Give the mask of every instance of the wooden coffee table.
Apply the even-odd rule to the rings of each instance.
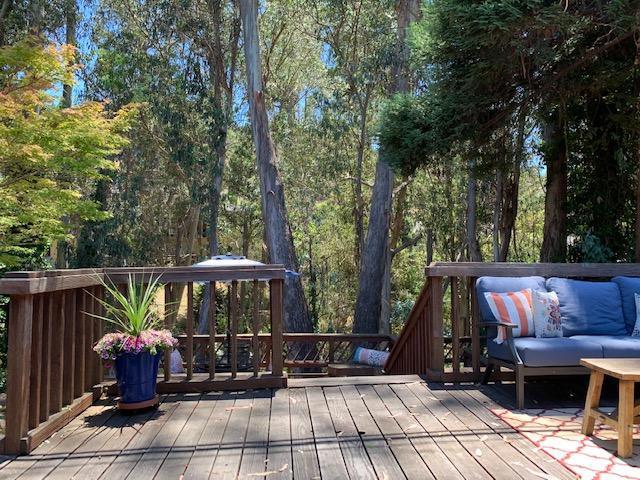
[[[636,358],[630,359],[617,358],[619,359],[581,359],[581,365],[591,369],[590,380],[585,405],[582,431],[583,435],[592,435],[596,420],[602,421],[616,429],[618,433],[618,456],[624,458],[631,457],[633,450],[633,434],[634,418],[640,414],[640,406],[634,402],[634,383],[640,381],[640,359]],[[610,415],[599,409],[599,405],[604,375],[619,379],[619,394],[618,407]]]

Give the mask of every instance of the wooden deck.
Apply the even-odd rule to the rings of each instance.
[[[38,447],[31,455],[5,460],[0,470],[1,479],[126,479],[236,478],[357,479],[505,479],[574,478],[572,474],[494,416],[490,409],[500,405],[510,407],[510,386],[460,387],[429,386],[417,377],[385,377],[291,380],[288,389],[165,395],[157,411],[128,416],[115,412],[112,400],[102,400]]]

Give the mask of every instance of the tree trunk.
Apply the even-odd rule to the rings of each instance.
[[[636,184],[635,189],[636,196],[635,200],[636,204],[635,223],[635,262],[640,262],[640,152],[636,152],[636,159],[637,157],[636,166]]]
[[[542,262],[562,262],[566,261],[567,241],[566,225],[567,217],[567,152],[565,138],[558,112],[555,112],[551,120],[543,125],[543,136],[545,143],[545,161],[547,168],[545,207],[545,216],[543,234],[543,241],[540,258]]]
[[[383,283],[381,301],[381,310],[379,324],[379,333],[384,334],[389,334],[391,329],[390,327],[391,307],[391,267],[395,251],[397,247],[401,236],[404,223],[404,215],[406,208],[406,203],[409,181],[405,181],[399,189],[396,196],[396,207],[391,226],[390,242],[390,248],[387,249],[385,261],[385,274],[383,279]]]
[[[277,157],[270,131],[263,89],[258,28],[258,11],[257,0],[239,0],[243,27],[245,60],[247,73],[247,92],[253,137],[256,151],[261,193],[261,204],[269,262],[282,264],[289,270],[297,271],[298,267],[294,244],[286,210],[284,189],[277,166]],[[285,305],[284,326],[286,331],[295,332],[308,332],[313,330],[300,277],[288,274],[285,283]]]
[[[391,274],[389,235],[390,218],[392,205],[393,172],[384,160],[384,151],[381,147],[379,154],[369,216],[369,223],[361,261],[358,290],[353,327],[354,333],[374,333],[379,331],[383,286]],[[390,93],[408,92],[409,88],[409,76],[406,71],[408,48],[406,41],[407,28],[412,21],[418,18],[420,6],[419,0],[399,0],[397,6],[397,22],[398,26],[395,61],[393,65],[393,82]]]
[[[477,183],[475,165],[475,161],[469,161],[469,173],[467,187],[467,199],[466,222],[466,238],[470,261],[475,262],[479,262],[483,261],[481,252],[477,236]]]
[[[499,261],[503,262],[507,261],[512,238],[512,234],[515,238],[515,224],[517,217],[518,209],[520,176],[525,154],[524,150],[525,136],[526,111],[522,108],[518,116],[518,128],[516,135],[511,172],[510,173],[503,188],[503,192],[502,211],[500,223],[500,234],[501,242],[499,256]]]
[[[66,25],[66,44],[72,45],[76,46],[76,25],[77,19],[76,4],[75,0],[67,0],[65,3]],[[72,85],[66,83],[63,87],[62,107],[69,108],[72,104]]]
[[[4,46],[6,42],[6,20],[8,16],[11,11],[13,3],[12,0],[2,0],[0,4],[0,47]]]
[[[209,74],[213,90],[213,99],[217,108],[222,112],[221,119],[222,124],[218,124],[216,129],[212,134],[212,142],[215,146],[215,162],[209,194],[209,241],[208,252],[211,257],[219,254],[218,230],[219,208],[224,170],[226,162],[227,144],[227,128],[232,114],[233,98],[240,31],[240,18],[234,12],[229,47],[229,65],[227,71],[224,53],[222,46],[222,5],[221,0],[207,0],[207,4],[213,26],[213,42],[214,48],[208,52]],[[208,333],[209,325],[208,319],[209,305],[209,295],[203,295],[200,311],[198,330],[200,334]]]
[[[66,0],[64,7],[65,13],[65,21],[66,25],[65,40],[66,44],[76,46],[76,20],[77,16],[75,0]],[[61,269],[68,268],[68,257],[69,243],[65,240],[55,240],[56,244],[55,253],[55,264],[56,268]],[[70,108],[72,105],[72,100],[73,86],[70,84],[64,84],[61,105],[64,108]],[[69,225],[69,218],[63,218],[65,224]]]
[[[519,161],[514,161],[512,171],[503,184],[503,195],[501,216],[499,226],[500,244],[498,257],[498,261],[503,262],[507,261],[513,233],[517,216],[519,191],[520,169],[521,165]]]
[[[359,267],[364,246],[364,201],[362,189],[363,183],[363,175],[364,153],[368,143],[367,131],[366,127],[369,102],[369,92],[367,91],[364,100],[360,109],[360,120],[359,133],[356,157],[356,169],[354,182],[354,217],[356,238],[355,239],[355,247],[354,264]]]
[[[384,275],[390,275],[390,272],[386,272],[385,265],[389,247],[389,227],[393,181],[393,173],[387,164],[380,159],[377,163],[375,181],[365,247],[361,261],[359,285],[353,329],[353,333],[376,333],[379,329],[378,324],[381,310],[382,290],[384,282]]]
[[[493,261],[498,263],[500,252],[500,246],[499,225],[501,216],[503,192],[503,173],[499,167],[496,173],[496,180],[495,197],[492,221],[493,226],[492,231]]]

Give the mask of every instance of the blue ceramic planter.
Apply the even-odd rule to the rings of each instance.
[[[115,367],[116,377],[121,397],[119,402],[124,404],[144,402],[153,399],[156,394],[156,384],[160,358],[162,354],[151,355],[149,352],[143,352],[139,354],[125,354],[117,357],[115,361]]]

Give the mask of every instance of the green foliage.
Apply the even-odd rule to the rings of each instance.
[[[132,113],[132,108],[123,109],[115,115],[107,115],[102,104],[90,102],[68,109],[57,108],[52,92],[59,82],[71,83],[74,68],[72,62],[74,51],[72,47],[42,47],[31,39],[0,49],[0,62],[4,67],[0,72],[0,263],[10,266],[17,266],[21,260],[34,254],[39,245],[46,244],[55,239],[68,238],[70,229],[81,221],[102,219],[106,216],[96,203],[86,199],[83,193],[92,184],[104,176],[103,172],[117,168],[117,164],[110,160],[127,143],[122,134]]]
[[[95,300],[105,309],[105,315],[99,315],[89,312],[85,313],[90,316],[107,322],[115,326],[119,332],[138,338],[142,332],[157,328],[162,324],[157,312],[153,307],[157,292],[164,286],[159,283],[160,276],[152,277],[146,282],[136,283],[133,277],[129,274],[126,293],[121,292],[115,284],[111,284],[99,278],[110,300],[104,300],[94,296]]]
[[[567,153],[569,174],[568,199],[568,233],[582,239],[589,234],[595,235],[610,252],[612,259],[629,260],[633,259],[634,183],[629,181],[637,168],[639,119],[637,97],[638,74],[637,46],[633,39],[637,30],[637,2],[614,0],[599,2],[562,2],[507,0],[435,0],[424,5],[422,21],[412,30],[412,61],[420,80],[415,93],[389,100],[382,112],[379,137],[385,160],[403,174],[415,172],[419,167],[434,168],[449,163],[451,157],[458,155],[477,164],[480,181],[494,182],[498,171],[504,171],[511,157],[539,152],[544,159]],[[556,115],[560,118],[563,153],[542,145],[541,131]],[[525,117],[527,145],[518,146],[518,123]],[[530,258],[521,251],[517,255],[521,258]]]

